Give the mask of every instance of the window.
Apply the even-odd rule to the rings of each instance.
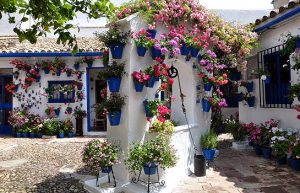
[[[259,85],[260,93],[260,106],[263,108],[291,108],[291,103],[288,99],[288,89],[290,85],[291,76],[290,74],[290,70],[289,55],[284,55],[281,50],[284,48],[284,45],[280,45],[275,47],[262,51],[258,53],[258,67],[263,69],[269,72],[270,76],[270,81],[266,82],[261,80]]]
[[[73,81],[48,81],[48,88],[53,88],[52,94],[50,94],[48,99],[48,103],[74,103],[75,101],[75,94]],[[60,88],[70,88],[68,89],[64,89],[68,91],[65,91]],[[74,89],[71,89],[72,88]]]

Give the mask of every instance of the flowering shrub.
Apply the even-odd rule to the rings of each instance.
[[[146,85],[147,85],[147,83],[150,78],[150,76],[146,74],[146,73],[141,70],[139,71],[134,71],[132,74],[133,79],[136,83],[140,83]]]
[[[29,63],[16,59],[14,60],[13,60],[9,63],[11,64],[16,68],[19,70],[24,70],[24,71],[29,69],[31,65]]]
[[[231,116],[224,121],[225,129],[227,132],[231,133],[235,141],[240,141],[244,140],[246,135],[246,131],[242,126],[239,121],[238,118],[235,118]]]
[[[19,109],[15,109],[17,110],[10,111],[10,114],[8,119],[9,125],[10,123],[12,127],[13,127],[16,132],[21,131],[25,124],[26,125],[29,121],[29,120],[27,116],[27,112],[25,111],[20,111]]]
[[[158,133],[162,134],[171,135],[174,133],[175,129],[173,123],[169,120],[164,121],[166,122],[162,122],[158,120],[154,120],[154,121],[149,129],[149,132],[152,133]]]
[[[149,38],[149,34],[143,27],[141,30],[135,33],[132,33],[131,36],[134,41],[136,45],[136,46],[141,47],[150,48],[152,46],[152,42],[153,42],[151,38],[150,36]]]
[[[289,148],[289,142],[288,137],[287,139],[288,134],[287,132],[280,128],[280,129],[276,127],[273,127],[271,131],[273,135],[273,136],[271,139],[271,146],[274,151],[275,156],[279,158],[287,157],[285,156],[287,155]]]
[[[243,130],[244,128],[248,136],[249,141],[253,143],[253,144],[257,144],[258,145],[260,141],[261,134],[261,130],[260,127],[252,122],[247,124],[242,124]]]

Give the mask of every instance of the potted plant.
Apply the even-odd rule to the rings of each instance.
[[[128,37],[130,33],[131,32],[125,32],[127,33],[122,32],[118,26],[114,24],[112,24],[111,26],[110,24],[109,30],[100,34],[98,32],[96,35],[100,42],[103,42],[106,46],[110,48],[112,55],[113,58],[116,59],[121,59],[123,54],[123,50],[127,42]]]
[[[48,60],[42,60],[41,63],[41,69],[45,71],[44,72],[45,74],[49,74],[51,69],[52,69],[52,61]]]
[[[261,124],[260,129],[261,127],[261,135],[260,140],[263,156],[266,159],[270,159],[272,154],[271,141],[272,136],[272,132],[270,128],[271,127],[269,127],[265,125]]]
[[[66,63],[62,60],[60,58],[56,57],[52,64],[53,68],[54,71],[57,76],[60,76],[63,69],[65,69],[66,65]]]
[[[65,113],[65,114],[69,114],[68,115],[72,114],[73,109],[72,108],[68,106],[67,108],[66,106]]]
[[[274,156],[276,157],[276,160],[279,165],[286,164],[287,158],[287,154],[289,150],[289,143],[288,138],[286,138],[287,133],[282,130],[277,128],[278,127],[273,127],[272,130],[273,136],[271,139],[271,147],[273,151]]]
[[[203,112],[209,112],[211,107],[217,108],[220,109],[227,106],[226,100],[223,98],[221,98],[220,94],[216,92],[214,92],[213,91],[212,96],[204,96],[202,99],[202,106]]]
[[[62,122],[56,119],[50,118],[52,119],[46,119],[44,120],[42,129],[45,135],[50,136],[54,136],[58,134],[58,132],[63,126]]]
[[[252,81],[241,81],[240,84],[240,86],[242,86],[246,88],[248,92],[253,92],[254,84],[254,82]]]
[[[77,135],[82,136],[83,134],[83,130],[82,126],[83,122],[83,117],[84,119],[87,115],[87,112],[86,111],[81,109],[81,107],[77,106],[76,106],[73,111],[73,117],[75,117],[76,123],[76,133]]]
[[[5,86],[6,91],[10,92],[11,93],[16,93],[18,90],[20,83],[19,81],[12,81],[7,84]]]
[[[173,123],[171,122],[173,121],[167,120],[164,122],[160,121],[157,119],[155,120],[154,120],[152,124],[149,128],[149,133],[155,133],[162,134],[170,136],[175,132],[175,128]]]
[[[68,134],[68,138],[69,136],[70,138],[74,136],[74,130],[72,121],[70,119],[66,119],[63,123],[63,127],[64,131]]]
[[[145,74],[149,76],[150,77],[147,83],[146,87],[151,88],[153,88],[154,85],[156,80],[154,67],[152,66],[147,67],[145,70],[144,69]]]
[[[162,48],[157,39],[152,39],[151,41],[150,39],[149,46],[151,46],[151,55],[153,60],[157,60],[155,59],[163,57],[162,56]]]
[[[134,41],[137,48],[137,52],[138,56],[143,57],[144,57],[148,48],[150,48],[151,37],[149,37],[149,32],[147,32],[143,27],[141,30],[136,33],[134,33],[132,34],[132,38]]]
[[[144,87],[145,84],[146,86],[150,78],[150,76],[145,73],[141,70],[139,71],[134,71],[132,74],[132,75],[134,82],[136,92],[142,92]]]
[[[64,138],[64,132],[65,132],[63,128],[60,128],[58,132],[58,137],[60,138]]]
[[[139,171],[143,168],[145,175],[156,175],[158,168],[158,166],[164,169],[169,168],[175,166],[177,158],[175,152],[174,148],[170,144],[170,140],[160,135],[155,138],[149,141],[144,142],[143,144],[137,143],[133,143],[130,148],[126,160],[125,158],[125,163],[131,172]]]
[[[244,94],[243,98],[247,103],[249,107],[254,107],[255,103],[255,96],[251,95],[253,94],[247,93],[245,94]]]
[[[214,158],[216,148],[218,144],[217,137],[217,136],[212,130],[201,136],[201,145],[203,154],[206,160],[213,160]]]
[[[17,137],[21,137],[23,129],[28,124],[29,120],[27,117],[27,112],[23,110],[17,109],[15,109],[9,112],[8,122],[12,127],[15,132],[16,132],[17,136]]]
[[[55,108],[52,106],[47,106],[47,108],[45,110],[46,115],[50,117],[54,117],[55,115]]]
[[[113,61],[112,64],[103,70],[99,72],[98,77],[101,79],[107,80],[110,92],[119,92],[122,77],[125,73],[125,63],[118,63],[117,61]]]
[[[191,57],[197,57],[200,50],[202,50],[203,46],[201,41],[200,38],[194,37],[192,41],[191,47],[191,51],[190,54],[191,52]]]
[[[83,163],[84,163],[93,170],[95,174],[97,174],[99,170],[100,167],[102,172],[103,173],[110,173],[112,170],[112,166],[119,162],[119,151],[120,151],[118,146],[111,143],[106,140],[96,140],[96,139],[88,142],[85,146],[83,150],[82,159]]]
[[[157,31],[156,29],[155,31],[155,25],[149,25],[148,29],[147,30],[147,36],[153,39],[155,38]]]
[[[25,70],[29,68],[30,68],[31,65],[29,63],[16,59],[14,60],[13,60],[9,63],[11,64],[16,68],[19,70]]]
[[[64,70],[67,75],[67,77],[71,77],[71,76],[73,72],[74,71],[70,68],[67,68]]]
[[[293,101],[296,96],[300,102],[300,83],[296,83],[296,84],[291,85],[288,90],[288,97],[290,101]]]
[[[147,100],[146,98],[143,102],[144,107],[146,115],[146,117],[152,118],[153,116],[157,115],[158,111],[157,112],[158,107],[161,103],[160,100],[156,99],[152,100]]]
[[[208,92],[212,90],[211,89],[214,84],[215,78],[213,76],[209,78],[206,74],[205,76],[204,73],[200,73],[199,76],[202,78],[204,86],[204,90]]]
[[[245,148],[248,144],[249,143],[245,142],[246,132],[246,130],[240,122],[239,123],[238,117],[235,117],[231,116],[224,121],[225,130],[233,136],[234,141],[232,144],[232,148],[240,150]]]
[[[55,115],[58,116],[59,116],[60,112],[60,108],[62,107],[58,107],[54,109]]]
[[[80,66],[80,64],[84,63],[83,59],[81,58],[79,58],[75,60],[74,67],[75,70],[78,70]]]
[[[189,36],[190,35],[185,34],[183,40],[182,40],[180,49],[181,55],[189,55],[189,53],[190,53],[193,42],[193,37]]]
[[[96,58],[90,57],[85,56],[82,60],[82,62],[87,64],[88,68],[91,68],[95,59]]]
[[[263,81],[264,81],[265,84],[270,84],[271,82],[271,77],[269,71],[266,70],[262,68],[258,68],[257,70],[252,73],[252,76],[253,74],[255,78],[260,79]]]
[[[84,71],[76,70],[74,70],[73,73],[77,78],[77,79],[81,79],[82,77],[82,73],[83,75]]]

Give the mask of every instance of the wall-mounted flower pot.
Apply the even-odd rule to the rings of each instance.
[[[196,57],[198,58],[198,62],[202,60],[203,56],[200,54]]]
[[[16,135],[17,138],[21,138],[21,136],[22,136],[20,132],[17,132]]]
[[[48,68],[44,68],[44,72],[45,74],[49,74],[50,73],[50,69]]]
[[[295,171],[300,171],[300,159],[292,159],[291,164],[291,168]]]
[[[34,133],[29,133],[30,138],[35,138],[36,134]]]
[[[67,76],[67,77],[71,77],[72,73],[73,72],[66,72]]]
[[[101,172],[104,173],[110,173],[112,170],[112,166],[102,166],[101,168]]]
[[[82,77],[82,74],[78,74],[77,77],[79,79],[83,78]]]
[[[16,85],[14,89],[17,93],[19,86],[19,85]]]
[[[28,134],[29,133],[25,132],[23,133],[22,134],[23,139],[24,138],[28,138]]]
[[[61,75],[61,71],[60,70],[56,70],[56,76],[60,76]]]
[[[254,107],[255,103],[255,97],[254,96],[249,98],[248,97],[247,102],[249,107]]]
[[[148,81],[146,87],[150,88],[154,88],[153,87],[155,83],[155,78],[156,80],[155,76],[152,76]]]
[[[58,136],[60,138],[64,138],[64,133],[59,133]]]
[[[159,76],[155,76],[155,81],[159,81],[160,79],[160,77]]]
[[[263,157],[266,159],[270,159],[272,154],[272,148],[268,147],[264,147],[263,149],[262,147]]]
[[[121,112],[109,112],[108,117],[109,115],[109,121],[111,126],[116,126],[120,124],[121,116]]]
[[[71,114],[72,112],[72,108],[69,108],[65,110],[68,112],[66,113]]]
[[[255,144],[254,147],[253,145],[256,155],[258,155],[259,156],[263,154],[262,149],[260,146]]]
[[[75,70],[78,70],[80,66],[80,63],[75,63],[74,66]]]
[[[215,149],[203,149],[202,152],[203,150],[203,154],[206,160],[213,160],[214,158],[215,153]]]
[[[147,48],[146,48],[142,46],[137,46],[137,52],[138,56],[143,57],[144,57],[147,51]]]
[[[136,81],[134,81],[135,88],[136,92],[142,92],[144,87],[144,84],[140,83]]]
[[[185,56],[189,54],[191,50],[191,47],[188,47],[183,41],[181,48],[180,49],[181,55],[184,55]]]
[[[54,111],[57,117],[58,115],[59,117],[60,111],[59,107],[58,109],[54,109]]]
[[[143,168],[145,175],[153,175],[157,174],[157,172],[158,164],[154,163],[148,163],[150,164],[145,164],[144,163]]]
[[[121,59],[123,54],[123,52],[125,45],[123,44],[113,44],[115,45],[111,45],[109,46],[112,56],[113,59]]]
[[[78,84],[77,87],[78,90],[82,90],[83,86],[83,84]]]
[[[197,57],[198,53],[199,53],[199,49],[197,48],[193,48],[192,46],[191,51],[191,57]]]
[[[41,78],[41,76],[38,76],[34,79],[36,79],[36,82],[40,82]]]
[[[147,34],[148,32],[147,37],[151,37],[153,40],[155,38],[157,31],[158,30],[151,29],[147,29]]]
[[[205,83],[204,86],[204,90],[207,91],[211,91],[212,85],[211,83]]]
[[[156,47],[152,47],[151,50],[152,59],[155,60],[158,56],[160,58],[162,55],[161,50],[159,49],[154,48]]]
[[[249,92],[253,92],[254,84],[254,82],[247,82],[245,88],[246,86],[247,91]]]
[[[266,76],[266,80],[264,80],[264,82],[266,85],[271,84],[272,79],[271,76]]]
[[[91,68],[93,66],[93,62],[88,62],[87,64],[88,68]]]
[[[121,78],[119,77],[111,77],[107,79],[107,80],[109,87],[110,92],[119,92],[121,83]]]
[[[287,158],[285,155],[284,157],[280,157],[276,158],[276,160],[279,165],[283,165],[287,163]]]
[[[203,112],[209,112],[211,108],[211,106],[208,100],[204,99],[202,99],[202,106]]]
[[[146,116],[147,117],[152,118],[153,117],[153,113],[152,115],[151,111],[147,105],[147,100],[144,100],[143,103],[144,108]]]

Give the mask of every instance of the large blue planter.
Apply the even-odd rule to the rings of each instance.
[[[246,88],[248,92],[253,92],[254,84],[253,82],[247,82],[246,84]]]
[[[180,47],[181,55],[185,55],[185,56],[189,54],[191,50],[191,47],[186,46],[186,45],[183,41],[181,48]]]
[[[144,84],[140,83],[136,81],[134,81],[135,88],[136,92],[142,92],[144,87]]]
[[[156,80],[155,76],[152,76],[148,81],[146,87],[150,88],[154,88],[153,87],[155,83],[155,78]]]
[[[215,149],[203,149],[203,154],[206,160],[213,160],[214,158],[215,153]]]
[[[210,91],[212,87],[212,84],[211,83],[208,83],[204,84],[204,90],[206,91]]]
[[[64,133],[60,133],[58,134],[59,138],[64,138]]]
[[[279,165],[283,165],[287,163],[287,157],[285,156],[286,157],[282,157],[276,158],[276,160]]]
[[[191,51],[191,57],[197,57],[198,53],[199,53],[199,49],[197,48],[193,48],[192,46]]]
[[[119,77],[110,77],[110,79],[109,77],[107,81],[108,83],[110,92],[119,92],[121,83],[121,78]]]
[[[153,116],[153,115],[150,110],[148,106],[147,105],[147,100],[144,100],[143,102],[144,108],[146,115],[146,117],[152,118]]]
[[[115,45],[111,45],[109,46],[112,56],[113,59],[121,59],[123,54],[123,50],[125,46],[124,44],[113,44]]]
[[[112,166],[104,166],[102,167],[101,168],[101,172],[104,173],[110,173],[112,170]]]
[[[108,117],[109,115],[109,121],[111,126],[116,126],[120,124],[121,116],[121,112],[109,112]]]
[[[60,109],[55,109],[54,111],[57,117],[58,115],[59,117],[60,111]]]
[[[248,97],[247,102],[249,107],[254,107],[255,101],[255,97],[254,96],[249,98]]]
[[[291,168],[295,171],[300,171],[300,159],[292,159],[291,164]]]
[[[147,29],[147,34],[148,32],[147,37],[151,37],[153,40],[155,38],[157,31],[158,30],[155,30]]]
[[[209,112],[211,107],[211,106],[208,101],[209,100],[203,99],[202,100],[202,106],[203,112]]]
[[[78,70],[80,66],[80,63],[75,63],[74,66],[75,70]]]
[[[269,84],[271,84],[271,79],[272,81],[271,76],[267,76],[266,79],[265,81],[264,79],[264,83],[268,85]]]
[[[272,149],[269,147],[265,147],[267,148],[262,148],[263,156],[265,159],[270,159],[272,154]]]
[[[147,49],[147,48],[141,46],[137,46],[137,52],[138,56],[143,57],[145,56]]]
[[[144,164],[143,169],[145,174],[148,175],[154,175],[158,172],[157,171],[158,164],[152,163],[148,164]]]
[[[152,59],[155,60],[158,56],[160,58],[162,55],[161,50],[157,49],[154,47],[152,47],[151,50]]]
[[[21,136],[22,136],[20,132],[17,132],[16,135],[17,138],[21,138]]]
[[[49,74],[50,73],[50,69],[48,68],[44,68],[44,72],[45,74]]]
[[[22,137],[25,138],[29,137],[28,136],[28,133],[26,132],[24,133],[22,133]]]

